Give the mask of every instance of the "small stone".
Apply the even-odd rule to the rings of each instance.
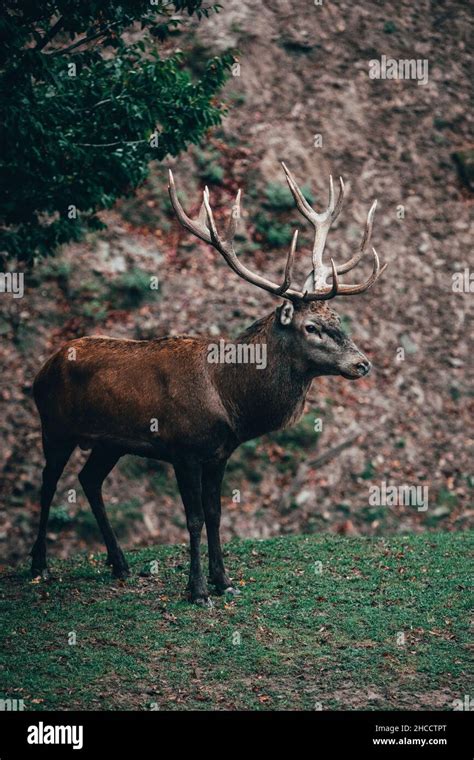
[[[418,251],[420,254],[424,254],[430,251],[432,246],[431,239],[429,235],[427,233],[423,232],[421,236],[422,241],[418,247]]]
[[[297,494],[297,495],[295,499],[295,503],[299,506],[301,506],[308,502],[314,495],[311,491],[307,490],[304,490]]]
[[[400,340],[401,344],[405,351],[409,354],[413,354],[418,351],[418,347],[411,339],[407,334],[402,335]]]

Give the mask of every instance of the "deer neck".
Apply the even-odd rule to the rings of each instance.
[[[215,364],[215,382],[222,400],[231,420],[235,432],[240,441],[244,441],[284,427],[295,421],[302,413],[306,395],[311,383],[311,377],[297,368],[291,358],[291,354],[284,335],[275,322],[275,312],[255,323],[245,331],[234,341],[225,341],[225,346],[235,346],[235,352],[228,348],[227,357],[224,348],[221,352],[221,362]]]

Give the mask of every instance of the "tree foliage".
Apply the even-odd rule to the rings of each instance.
[[[53,253],[59,244],[79,239],[86,230],[103,226],[96,213],[111,206],[118,197],[129,194],[147,175],[150,160],[178,154],[190,144],[198,142],[208,128],[220,122],[222,107],[214,100],[234,59],[228,54],[208,59],[199,81],[195,81],[186,65],[186,57],[180,52],[161,56],[156,48],[177,29],[185,13],[199,17],[218,10],[218,6],[204,7],[202,0],[134,0],[115,2],[76,0],[25,1],[5,0],[0,13],[0,95],[4,109],[0,130],[2,153],[0,164],[1,195],[0,199],[1,251],[13,258],[27,262]]]

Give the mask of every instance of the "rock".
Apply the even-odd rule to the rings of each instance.
[[[298,493],[295,499],[295,503],[299,506],[301,506],[305,504],[312,499],[314,499],[314,492],[311,491],[306,489],[307,490],[303,490]]]
[[[400,340],[401,344],[405,351],[409,354],[413,354],[418,351],[418,347],[410,337],[408,334],[403,334]]]
[[[110,243],[104,240],[97,241],[96,250],[96,260],[93,264],[93,271],[101,274],[105,273],[112,274],[117,274],[127,272],[127,265],[124,255],[120,253],[112,253]]]
[[[418,245],[418,253],[423,254],[428,253],[432,248],[432,244],[430,236],[426,232],[422,232],[421,235],[422,242]]]

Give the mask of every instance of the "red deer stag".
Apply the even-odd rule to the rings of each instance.
[[[178,199],[171,171],[169,189],[172,205],[183,228],[214,247],[241,278],[284,300],[273,312],[263,317],[238,336],[236,344],[250,348],[265,347],[267,360],[265,369],[253,363],[210,362],[209,355],[210,338],[183,336],[136,341],[99,337],[86,337],[70,341],[47,361],[34,381],[34,396],[41,417],[43,446],[46,462],[43,472],[39,533],[32,551],[32,575],[47,575],[45,540],[49,509],[61,473],[76,446],[92,450],[79,478],[101,530],[115,578],[128,575],[128,566],[106,514],[101,491],[103,482],[122,455],[133,454],[166,461],[173,465],[184,507],[190,539],[190,572],[187,592],[193,603],[210,604],[200,556],[201,531],[205,522],[209,552],[209,578],[218,593],[236,593],[224,567],[220,541],[221,487],[227,460],[241,443],[295,422],[300,417],[313,377],[336,374],[353,380],[367,375],[371,363],[341,329],[338,316],[325,302],[334,297],[363,293],[373,285],[383,270],[373,248],[373,272],[362,285],[341,284],[338,276],[351,270],[361,259],[370,239],[376,202],[370,208],[361,245],[357,253],[345,264],[324,266],[322,257],[329,228],[341,209],[344,191],[342,178],[336,203],[331,177],[328,209],[320,214],[310,207],[288,169],[282,165],[298,210],[314,228],[312,268],[301,291],[292,286],[292,272],[298,233],[293,234],[282,285],[248,269],[237,257],[233,244],[239,212],[240,190],[235,201],[227,233],[222,237],[216,228],[207,187],[198,219],[188,217]]]

